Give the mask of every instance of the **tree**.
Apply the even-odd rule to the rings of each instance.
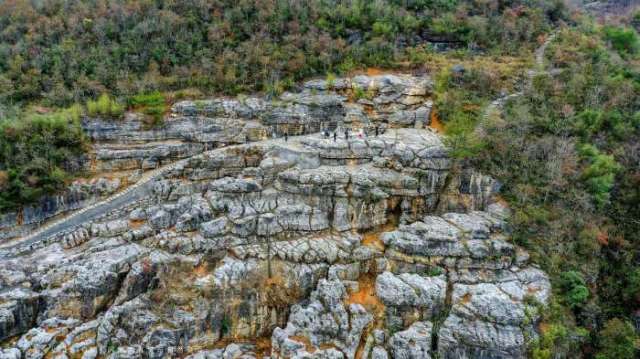
[[[586,302],[589,296],[589,292],[582,274],[576,271],[568,271],[562,273],[560,279],[559,286],[563,294],[564,301],[569,307],[574,309],[582,307]]]
[[[599,333],[598,341],[600,349],[596,355],[596,359],[631,359],[636,358],[638,343],[638,337],[633,326],[628,322],[615,318],[606,322],[603,329]]]
[[[580,150],[581,155],[585,158],[588,163],[587,167],[583,171],[582,177],[586,184],[588,189],[593,196],[596,205],[602,206],[609,202],[610,193],[613,187],[616,173],[621,169],[612,155],[607,155],[600,152],[595,146],[587,144],[582,146]]]
[[[640,47],[640,42],[638,38],[638,35],[635,30],[631,28],[619,27],[614,27],[610,26],[605,28],[605,36],[611,44],[614,49],[622,54],[633,54],[637,52]]]

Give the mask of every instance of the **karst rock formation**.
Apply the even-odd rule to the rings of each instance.
[[[385,74],[304,82],[297,90],[274,97],[243,97],[177,102],[161,127],[149,128],[133,113],[120,122],[86,118],[82,126],[95,145],[90,167],[97,173],[124,171],[138,174],[127,179],[106,179],[74,188],[23,211],[30,220],[11,213],[0,219],[0,358],[336,358],[525,358],[529,341],[537,337],[537,324],[550,295],[550,281],[509,238],[509,210],[497,196],[499,183],[471,168],[454,164],[440,134],[428,125],[435,116],[431,97],[432,81],[427,75]]]

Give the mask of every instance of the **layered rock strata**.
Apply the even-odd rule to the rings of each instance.
[[[511,244],[504,233],[506,209],[491,201],[491,186],[449,186],[465,179],[450,180],[450,162],[439,136],[428,129],[389,129],[384,135],[335,141],[314,135],[231,146],[206,152],[154,180],[148,199],[93,223],[89,222],[42,249],[0,262],[0,336],[4,342],[1,357],[64,357],[156,358],[186,356],[197,358],[257,357],[290,358],[394,358],[465,357],[525,358],[527,341],[535,337],[538,308],[547,301],[550,285],[544,273],[529,264],[525,253]],[[479,204],[462,212],[438,213],[437,208],[460,207],[460,203]],[[462,201],[463,196],[479,200]]]
[[[297,358],[525,358],[528,343],[537,337],[537,322],[551,292],[547,275],[530,263],[526,252],[512,244],[508,235],[509,210],[496,201],[497,182],[470,169],[454,170],[440,136],[417,121],[398,120],[403,111],[419,111],[423,119],[429,81],[421,78],[383,76],[308,82],[299,94],[283,94],[283,99],[295,97],[296,101],[269,104],[255,99],[176,103],[174,130],[142,130],[149,142],[171,141],[185,158],[152,177],[137,192],[134,200],[121,195],[112,209],[107,200],[104,215],[87,217],[78,226],[0,260],[0,358]],[[268,138],[229,137],[215,144],[207,129],[179,127],[182,118],[205,120],[223,115],[241,119],[229,131],[261,128]],[[155,149],[130,137],[136,130],[113,127],[109,132],[95,124],[93,136],[125,146],[141,156],[110,155],[127,163],[132,158],[142,158]],[[326,126],[363,128],[363,135],[332,138],[313,132]],[[351,98],[354,86],[367,97]],[[285,132],[289,139],[271,137]],[[357,116],[357,106],[368,109]]]
[[[350,129],[354,137],[357,130],[363,129],[372,134],[387,127],[422,127],[428,123],[432,104],[430,97],[432,83],[429,78],[404,75],[380,75],[376,76],[359,76],[331,81],[315,80],[307,82],[294,92],[287,92],[276,98],[255,97],[219,98],[207,100],[183,101],[173,104],[171,112],[160,125],[152,127],[146,125],[142,113],[127,113],[122,120],[83,118],[82,125],[84,131],[93,144],[91,159],[86,161],[82,167],[89,173],[99,177],[105,175],[120,182],[135,183],[142,172],[160,168],[178,160],[190,157],[217,147],[265,140],[276,136],[309,134],[323,130],[338,131],[341,137],[345,129]],[[13,212],[0,215],[0,241],[22,236],[32,230],[36,223],[41,223],[57,215],[84,207],[104,197],[73,186],[57,196],[46,196],[36,203]]]

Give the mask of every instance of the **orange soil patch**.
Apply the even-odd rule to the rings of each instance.
[[[315,353],[316,349],[310,341],[310,339],[304,336],[299,335],[297,336],[292,336],[291,339],[301,343],[305,346],[305,350],[310,353]]]
[[[539,330],[540,328],[541,333],[543,333],[547,332],[550,326],[549,324],[545,322],[541,322],[539,325]]]
[[[466,304],[470,302],[471,300],[471,293],[465,293],[461,299],[461,303],[464,304]]]
[[[381,240],[380,235],[383,233],[392,231],[396,229],[398,225],[394,220],[388,220],[385,224],[381,225],[374,229],[369,231],[365,232],[361,241],[361,244],[367,246],[383,251],[385,250],[385,246],[383,241]]]
[[[209,272],[206,264],[204,263],[199,265],[194,268],[194,274],[198,277],[203,277],[209,274]]]
[[[609,243],[609,237],[607,232],[600,230],[597,235],[596,238],[599,244],[604,245],[608,245]]]
[[[368,115],[372,116],[375,113],[374,108],[373,106],[365,105],[364,108],[364,110],[367,114]]]
[[[384,311],[384,305],[378,297],[377,297],[375,289],[375,276],[370,274],[365,274],[360,276],[358,283],[358,291],[349,294],[349,296],[346,301],[347,304],[353,304],[355,303],[360,304],[369,311],[374,313],[375,318]]]
[[[374,67],[370,67],[366,69],[366,74],[369,76],[374,76],[382,74],[386,72],[382,69]]]
[[[271,277],[267,277],[263,282],[265,286],[277,286],[284,287],[285,284],[283,278],[279,275],[272,275]]]
[[[271,338],[269,337],[264,337],[262,338],[258,338],[255,343],[256,347],[256,351],[255,353],[258,358],[260,358],[271,355]]]
[[[374,320],[362,335],[361,340],[355,354],[355,358],[364,358],[365,353],[364,352],[366,333],[370,331],[372,328],[379,327],[383,320],[385,307],[381,300],[377,297],[375,289],[375,275],[368,273],[360,276],[358,280],[358,291],[352,293],[351,292],[345,303],[348,305],[356,303],[362,305],[369,312],[373,314]]]
[[[385,247],[384,244],[380,238],[380,232],[370,232],[363,235],[363,238],[361,242],[363,245],[371,247],[384,251]]]
[[[140,220],[130,220],[129,223],[129,227],[132,229],[136,229],[142,226],[145,222],[146,221]]]
[[[499,195],[495,195],[495,199],[496,203],[498,203],[506,207],[509,207],[508,203],[503,197]]]
[[[527,293],[531,295],[536,293],[540,291],[541,290],[540,288],[532,287],[528,287],[527,289]]]
[[[437,115],[437,111],[435,109],[431,111],[431,115],[429,127],[433,128],[436,132],[441,133],[443,133],[445,129],[443,123],[442,123]]]

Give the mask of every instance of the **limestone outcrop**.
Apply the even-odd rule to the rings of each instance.
[[[547,276],[530,262],[526,252],[512,244],[508,235],[509,212],[495,197],[497,182],[470,169],[454,172],[441,136],[425,126],[429,106],[430,81],[425,77],[383,76],[306,82],[300,92],[285,94],[278,101],[253,98],[178,102],[174,107],[174,122],[162,131],[133,128],[129,121],[109,129],[93,120],[91,136],[123,145],[135,143],[113,159],[143,158],[158,149],[147,144],[175,140],[183,161],[151,179],[144,194],[125,206],[105,207],[105,215],[89,218],[73,230],[54,236],[44,245],[0,260],[0,358],[265,358],[526,358],[527,343],[536,337],[540,311],[548,301],[550,286]],[[219,118],[239,119],[227,130],[223,121],[220,126],[227,135],[238,129],[233,137],[216,137],[214,127],[180,127],[182,123]],[[249,139],[248,133],[258,128],[266,135]],[[339,133],[335,138],[317,132],[325,128]],[[354,88],[368,96],[354,99]],[[342,129],[354,129],[345,139]]]
[[[73,183],[64,191],[58,194],[43,197],[37,202],[33,204],[25,206],[18,211],[14,211],[0,214],[0,243],[8,239],[22,236],[33,230],[40,224],[53,217],[91,205],[101,199],[113,194],[118,190],[123,187],[123,180],[119,178],[99,177],[88,181],[84,180],[78,180]]]

